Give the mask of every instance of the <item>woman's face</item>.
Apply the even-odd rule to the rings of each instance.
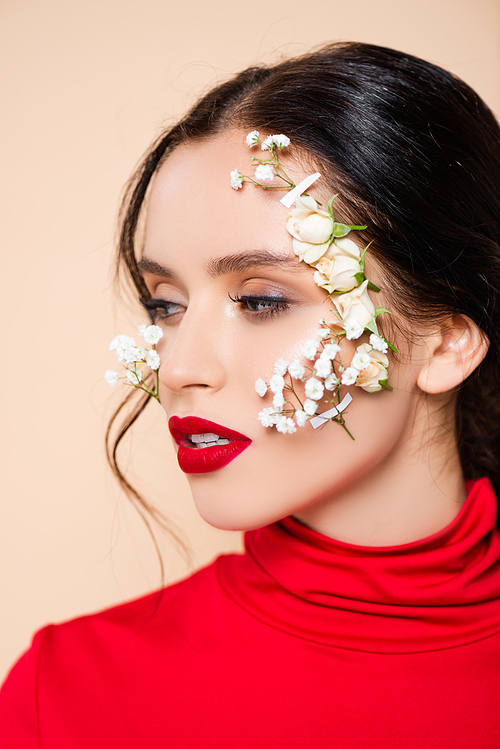
[[[230,171],[237,167],[243,173],[252,174],[250,155],[259,155],[255,146],[251,151],[244,143],[244,134],[234,131],[203,142],[178,147],[157,173],[149,196],[143,257],[140,265],[149,289],[159,308],[155,321],[165,332],[158,346],[161,359],[159,395],[169,419],[195,417],[220,425],[224,437],[230,429],[248,438],[234,458],[218,468],[208,459],[206,472],[187,473],[198,511],[210,524],[227,529],[254,529],[317,504],[334,502],[352,485],[376,485],[382,472],[404,458],[409,442],[416,387],[413,366],[390,364],[388,377],[395,391],[370,394],[356,387],[348,388],[354,399],[344,414],[354,442],[340,426],[331,422],[315,430],[309,424],[286,436],[260,424],[256,414],[272,402],[272,394],[261,398],[253,388],[257,377],[269,381],[276,360],[301,358],[302,345],[309,339],[318,337],[319,319],[328,317],[331,307],[325,292],[313,283],[313,270],[293,256],[291,238],[285,228],[288,211],[278,202],[285,192],[259,189],[248,183],[237,192],[230,187]],[[309,174],[297,163],[287,161],[287,169],[297,183]],[[320,179],[311,193],[322,201],[330,196]],[[349,363],[355,347],[345,340],[341,357]],[[180,422],[188,432],[197,422]],[[195,457],[196,471],[204,460]],[[187,458],[183,469],[193,469]],[[375,304],[384,304],[380,293]],[[186,434],[180,440],[191,445]],[[204,430],[218,432],[215,426]]]

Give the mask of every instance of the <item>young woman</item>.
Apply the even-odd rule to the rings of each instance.
[[[181,583],[123,606],[42,630],[10,674],[0,697],[0,742],[3,747],[378,747],[494,747],[500,740],[500,536],[496,527],[496,500],[491,483],[500,479],[500,296],[500,131],[491,111],[468,86],[445,71],[403,53],[363,44],[337,44],[272,67],[251,68],[207,94],[180,123],[159,138],[135,175],[125,200],[119,257],[152,321],[140,331],[157,352],[149,353],[122,336],[113,342],[130,382],[146,391],[130,423],[153,396],[159,399],[200,514],[216,527],[246,530],[246,554],[225,556]]]

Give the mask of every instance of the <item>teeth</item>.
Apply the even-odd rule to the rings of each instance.
[[[210,446],[219,445],[225,445],[230,443],[232,441],[230,439],[224,438],[214,433],[205,433],[201,434],[193,434],[189,435],[189,438],[192,443],[194,443],[197,448],[202,448]]]

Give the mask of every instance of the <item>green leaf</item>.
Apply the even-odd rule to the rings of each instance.
[[[373,319],[369,324],[365,326],[365,330],[374,333],[378,335],[378,330],[375,319]]]
[[[394,313],[382,307],[377,307],[375,311],[375,316],[378,316],[379,314],[386,313],[393,315]]]
[[[356,281],[356,285],[358,286],[366,279],[362,270],[354,275],[354,277]]]
[[[373,290],[371,291],[379,292],[380,290],[380,288],[375,285],[370,281],[369,280],[367,288]]]
[[[335,221],[333,210],[333,203],[337,196],[338,196],[338,192],[337,194],[333,195],[331,199],[329,200],[327,208],[328,212],[329,213],[331,217],[333,222]]]
[[[333,228],[332,233],[334,237],[338,238],[346,236],[349,233],[350,229],[348,226],[339,222],[333,222]]]
[[[350,230],[359,230],[357,231],[365,230],[367,229],[367,225],[346,225],[348,226]]]
[[[387,379],[385,380],[379,381],[379,384],[383,390],[393,391],[393,388],[388,384],[388,380]]]
[[[387,343],[388,347],[392,352],[397,353],[398,353],[398,349],[390,342],[386,339],[384,337],[384,341]]]

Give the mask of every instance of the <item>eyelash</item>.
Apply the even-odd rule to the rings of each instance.
[[[229,297],[234,303],[238,304],[243,311],[255,317],[256,315],[260,319],[268,319],[273,317],[290,308],[290,301],[284,298],[269,296],[264,296],[244,295],[232,297],[229,293]],[[251,304],[255,305],[262,304],[274,305],[261,310],[251,309]]]
[[[167,312],[173,307],[182,307],[182,305],[164,300],[158,299],[154,299],[148,300],[140,299],[141,305],[148,311],[152,324],[156,324],[159,318],[163,323],[180,311],[178,308],[175,312]],[[163,313],[159,312],[163,310]]]

